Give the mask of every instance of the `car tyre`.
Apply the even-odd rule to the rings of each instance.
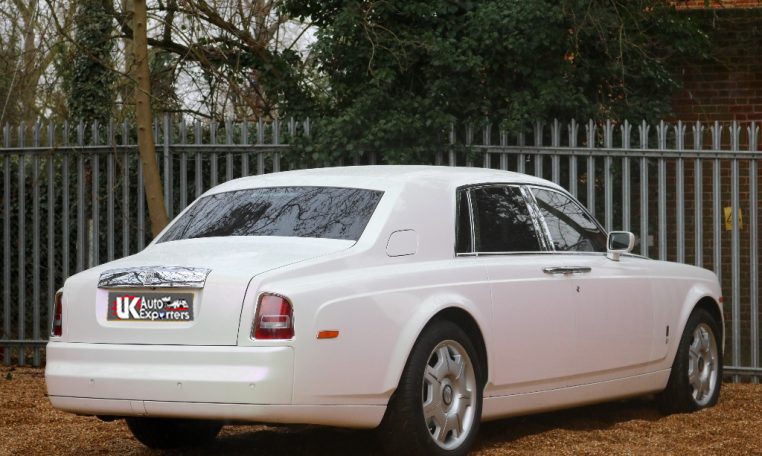
[[[136,439],[146,446],[153,449],[170,449],[203,445],[213,441],[222,428],[222,423],[214,421],[183,419],[172,419],[137,417],[127,417],[126,422],[128,427]]]
[[[478,432],[482,407],[483,373],[477,350],[465,331],[450,321],[435,321],[425,328],[414,345],[402,374],[398,387],[389,402],[386,413],[379,429],[379,436],[386,453],[392,455],[429,455],[454,456],[467,454]]]
[[[719,396],[722,378],[722,369],[723,363],[720,337],[721,329],[715,318],[707,311],[699,308],[693,311],[687,322],[686,326],[681,338],[666,389],[658,397],[660,409],[665,413],[676,413],[691,412],[716,405]]]

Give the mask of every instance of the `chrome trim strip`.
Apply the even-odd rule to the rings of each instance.
[[[566,275],[578,273],[588,273],[592,270],[590,267],[576,266],[572,266],[568,267],[564,266],[558,267],[547,267],[543,268],[543,272],[547,274],[562,274]]]
[[[212,269],[180,266],[141,266],[107,270],[101,273],[98,284],[98,288],[152,287],[171,288],[203,288],[207,277]]]

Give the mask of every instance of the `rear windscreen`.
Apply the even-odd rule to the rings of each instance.
[[[237,236],[273,236],[322,238],[348,240],[357,240],[364,230],[381,197],[384,192],[362,189],[326,187],[276,187],[240,190],[209,195],[196,201],[190,209],[177,219],[158,242],[204,237]]]

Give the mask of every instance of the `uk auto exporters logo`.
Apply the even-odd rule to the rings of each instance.
[[[109,304],[107,319],[111,321],[170,321],[181,322],[193,320],[193,295],[189,293],[118,293],[110,292],[108,300]]]

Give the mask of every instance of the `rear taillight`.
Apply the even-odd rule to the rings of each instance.
[[[293,314],[293,309],[291,303],[285,298],[281,296],[270,294],[262,294],[259,299],[251,335],[255,339],[263,340],[282,339],[291,339],[294,337]]]
[[[62,300],[63,290],[59,289],[55,294],[54,301],[53,313],[53,317],[51,325],[51,331],[50,335],[54,337],[58,337],[62,336],[62,328],[63,324],[62,319]]]

